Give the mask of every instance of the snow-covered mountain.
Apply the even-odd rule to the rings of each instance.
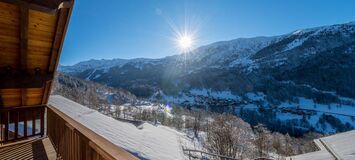
[[[59,71],[84,79],[91,80],[111,86],[126,89],[140,97],[148,98],[153,101],[163,101],[197,107],[206,107],[212,110],[221,111],[236,106],[242,106],[248,103],[265,108],[279,107],[284,103],[289,102],[295,106],[293,109],[299,109],[306,105],[308,110],[311,103],[301,103],[300,98],[311,100],[313,105],[322,104],[328,105],[335,104],[353,106],[352,101],[355,97],[355,71],[355,22],[299,30],[279,36],[269,37],[241,38],[229,41],[223,41],[200,47],[187,54],[176,55],[158,59],[140,59],[124,60],[120,59],[108,60],[92,60],[79,63],[73,66],[61,66]],[[287,109],[280,111],[269,110],[274,114],[288,111],[288,114],[296,114]],[[321,131],[321,128],[314,127],[315,123],[311,126]],[[315,118],[318,122],[322,115]],[[351,99],[344,103],[344,98]]]
[[[129,63],[152,63],[160,60],[141,58],[137,58],[135,59],[105,59],[97,60],[93,59],[86,61],[80,62],[72,66],[61,66],[59,67],[60,71],[65,72],[82,72],[87,70],[94,69],[108,71],[110,68],[115,67],[121,67],[126,64]]]
[[[203,67],[209,67],[209,65],[216,65],[217,63],[222,66],[224,66],[226,61],[230,61],[232,59],[245,59],[250,57],[258,51],[263,48],[275,41],[280,37],[266,37],[244,38],[239,38],[234,40],[217,42],[212,44],[200,47],[192,51],[186,55],[181,54],[159,59],[149,59],[145,58],[127,59],[105,59],[97,60],[93,59],[86,61],[80,62],[74,65],[70,66],[60,66],[59,69],[61,72],[72,73],[82,72],[93,69],[99,70],[103,70],[107,71],[111,68],[116,67],[122,67],[125,65],[133,65],[138,68],[145,66],[143,65],[151,64],[155,65],[163,63],[168,63],[173,61],[177,62],[181,65],[187,61],[193,63],[203,63]]]

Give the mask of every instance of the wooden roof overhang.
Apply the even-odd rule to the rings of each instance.
[[[58,63],[65,35],[72,9],[73,4],[73,0],[0,0],[0,108],[7,109],[11,107],[18,107],[39,106],[47,104],[48,98],[50,93],[52,82]]]

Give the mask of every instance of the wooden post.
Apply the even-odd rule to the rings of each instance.
[[[18,116],[19,112],[17,111],[13,111],[15,112],[11,112],[15,114],[10,114],[10,116],[14,116],[15,121],[14,122],[15,126],[14,131],[14,139],[17,139],[18,137],[18,128],[19,114]]]
[[[36,122],[36,113],[34,109],[32,109],[32,136],[35,135],[36,125],[35,120]]]
[[[23,117],[24,115],[24,128],[23,126],[24,130],[24,138],[28,137],[27,136],[27,113],[28,115],[27,110],[22,113],[24,113]]]
[[[1,110],[0,113],[0,146],[1,144],[1,143],[3,140],[4,139],[3,136],[4,133],[2,132],[4,132],[3,125],[4,114]]]
[[[9,126],[8,121],[8,111],[4,111],[3,114],[4,112],[4,122],[5,126],[4,133],[4,140],[5,142],[8,141],[8,124]]]
[[[41,112],[40,115],[41,113],[40,118],[40,125],[41,129],[40,127],[40,133],[43,138],[44,134],[44,121],[45,107],[41,107],[40,112]]]

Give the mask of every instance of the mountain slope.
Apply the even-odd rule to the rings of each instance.
[[[56,75],[53,91],[52,89],[52,94],[65,96],[70,99],[74,100],[79,103],[97,109],[101,106],[108,105],[118,105],[122,104],[136,101],[136,96],[127,91],[123,89],[114,88],[93,82],[79,79],[66,75],[60,73]]]
[[[198,48],[190,53],[171,56],[159,59],[105,60],[94,60],[83,62],[73,66],[60,67],[60,71],[79,78],[95,81],[109,86],[127,89],[139,97],[148,98],[153,101],[165,102],[194,107],[204,107],[216,111],[239,111],[243,107],[253,108],[254,113],[247,113],[259,118],[248,121],[252,123],[257,122],[262,119],[271,126],[282,120],[288,127],[291,120],[293,126],[297,126],[299,130],[311,130],[324,131],[328,133],[351,129],[355,124],[351,117],[355,117],[351,111],[348,115],[330,115],[334,117],[325,115],[336,111],[333,106],[340,106],[341,110],[355,106],[355,78],[351,75],[355,75],[355,22],[347,23],[300,30],[280,36],[270,37],[241,38],[229,41],[219,42]],[[309,115],[309,119],[305,120],[297,115]],[[292,114],[291,119],[281,117],[287,114]],[[335,122],[333,117],[341,120]],[[271,119],[272,115],[276,116],[276,119]],[[309,109],[319,113],[315,114]],[[313,103],[303,103],[305,101]]]

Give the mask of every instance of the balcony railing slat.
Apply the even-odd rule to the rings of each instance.
[[[36,110],[32,110],[32,135],[35,135],[36,128],[36,124],[35,121],[36,123],[35,111]]]
[[[8,135],[9,129],[8,131],[9,127],[8,116],[8,112],[3,112],[4,114],[4,121],[5,125],[4,132],[4,142],[8,141]]]

